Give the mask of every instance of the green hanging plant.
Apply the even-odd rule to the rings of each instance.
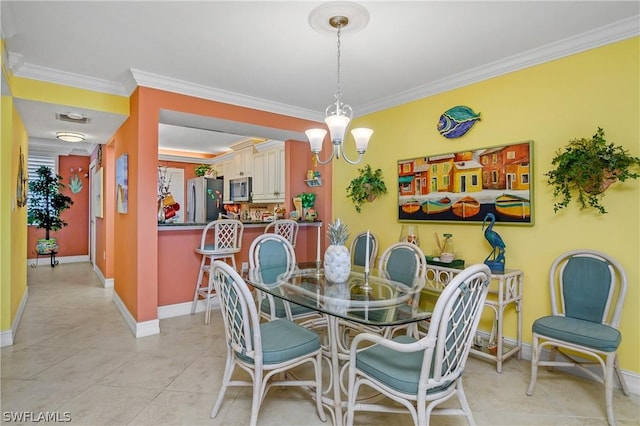
[[[372,202],[379,196],[387,193],[387,189],[383,179],[382,172],[379,168],[373,171],[370,165],[366,164],[363,168],[358,169],[359,175],[352,180],[346,189],[347,195],[353,202],[356,210],[359,214],[361,211],[361,206],[366,202]]]
[[[604,137],[605,133],[602,128],[598,128],[596,133],[589,139],[584,138],[571,140],[564,150],[558,150],[551,163],[556,167],[544,175],[548,177],[548,184],[554,187],[553,197],[560,197],[560,201],[554,203],[554,213],[568,206],[569,202],[576,196],[580,209],[594,208],[601,214],[607,213],[601,202],[605,190],[613,183],[618,180],[622,182],[629,178],[634,179],[639,178],[640,174],[631,170],[640,164],[640,158],[631,156],[623,147],[607,142]]]

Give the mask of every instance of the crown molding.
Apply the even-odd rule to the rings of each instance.
[[[201,164],[213,164],[213,158],[200,158],[192,157],[177,155],[163,154],[159,154],[158,159],[162,161],[180,162],[184,163]]]
[[[122,96],[129,96],[122,83],[86,76],[31,64],[24,61],[22,55],[13,53],[9,53],[9,63],[14,76],[48,82],[68,86],[104,93]]]
[[[639,22],[640,14],[608,25],[534,49],[529,50],[499,61],[494,62],[415,88],[363,105],[358,106],[359,115],[365,115],[458,88],[540,64],[634,37],[640,35],[640,27]]]
[[[204,99],[236,105],[295,117],[317,121],[323,121],[324,115],[314,111],[246,95],[201,85],[167,77],[135,69],[131,69],[132,76],[138,85]]]

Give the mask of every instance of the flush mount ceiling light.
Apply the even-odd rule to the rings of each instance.
[[[346,157],[344,150],[344,137],[353,114],[352,108],[342,102],[342,96],[340,76],[341,42],[341,34],[343,30],[353,32],[362,29],[368,23],[369,15],[365,8],[355,3],[347,2],[333,2],[319,6],[312,11],[309,17],[309,23],[313,28],[322,33],[337,33],[337,89],[335,93],[335,104],[330,105],[326,108],[324,121],[329,129],[330,136],[333,146],[333,150],[330,157],[322,162],[319,157],[327,131],[322,128],[309,129],[305,132],[310,143],[310,148],[316,159],[321,164],[327,164],[335,158],[339,159],[341,155],[350,164],[359,164],[367,148],[373,130],[366,128],[356,128],[351,131],[355,141],[356,148],[359,158],[354,161]]]
[[[75,132],[57,132],[56,135],[57,139],[67,142],[81,142],[85,140],[85,135]]]

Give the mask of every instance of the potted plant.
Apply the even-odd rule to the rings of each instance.
[[[28,223],[36,225],[39,228],[45,228],[45,239],[39,240],[36,248],[39,254],[48,254],[56,251],[57,247],[55,240],[50,238],[50,232],[59,230],[68,224],[60,218],[60,213],[70,207],[73,203],[71,198],[61,193],[61,190],[65,188],[60,175],[54,174],[50,168],[46,166],[41,166],[36,171],[38,179],[29,181]]]
[[[317,217],[317,212],[313,208],[315,201],[316,197],[315,193],[308,192],[304,192],[300,194],[299,193],[298,198],[300,198],[303,211],[303,215],[302,216],[304,220],[310,221],[314,221]]]
[[[377,197],[388,192],[382,176],[382,171],[378,168],[374,172],[369,164],[368,164],[361,168],[358,169],[359,175],[352,180],[346,189],[347,195],[354,203],[356,211],[360,214],[362,204],[366,201],[372,202]]]
[[[206,176],[208,177],[212,177],[216,173],[211,165],[204,164],[200,164],[194,168],[195,175],[198,177]]]
[[[601,214],[607,213],[601,202],[605,190],[613,183],[618,180],[623,181],[630,178],[637,179],[640,175],[631,169],[640,165],[640,158],[631,156],[624,148],[613,143],[606,143],[604,130],[598,127],[597,132],[589,139],[583,138],[571,140],[564,149],[558,151],[552,161],[555,168],[544,175],[548,177],[548,183],[554,187],[553,197],[561,197],[561,201],[554,203],[554,212],[567,207],[575,193],[580,209],[594,208]]]

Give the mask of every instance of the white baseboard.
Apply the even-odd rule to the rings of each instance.
[[[640,395],[640,374],[624,370],[622,370],[622,374],[629,390],[633,394]],[[578,368],[564,367],[557,367],[558,370],[581,377],[592,380],[592,378],[587,375]],[[531,362],[532,348],[531,344],[523,343],[521,353],[522,358]],[[508,338],[504,338],[504,342],[508,345],[513,346],[517,343],[515,339]],[[541,354],[541,358],[548,361],[549,351],[545,349]],[[477,332],[487,340],[489,337],[489,333],[480,330]],[[614,387],[620,388],[619,383],[614,379]]]
[[[36,258],[27,258],[27,267],[50,266],[50,259],[49,255],[43,255]],[[72,256],[56,257],[56,260],[60,263],[68,263],[89,262],[90,260],[88,255],[79,255],[77,256]]]
[[[113,301],[123,317],[126,323],[136,338],[144,337],[152,335],[159,334],[159,320],[157,319],[141,322],[137,322],[128,310],[126,306],[115,291],[113,293]]]
[[[192,302],[184,302],[176,304],[161,306],[158,307],[158,318],[163,319],[186,315],[190,315],[191,313]],[[195,312],[204,312],[206,307],[206,302],[201,300],[197,303]],[[219,300],[216,296],[212,301],[211,305],[213,309],[219,309],[220,304]]]
[[[114,286],[114,279],[112,278],[105,278],[101,271],[97,266],[98,265],[94,265],[93,269],[96,274],[99,278],[102,283],[104,288],[113,288]]]
[[[0,347],[11,346],[14,342],[14,336],[16,335],[18,327],[21,321],[25,308],[28,298],[28,287],[26,287],[20,302],[18,309],[14,318],[13,319],[11,330],[1,331],[0,334]]]

